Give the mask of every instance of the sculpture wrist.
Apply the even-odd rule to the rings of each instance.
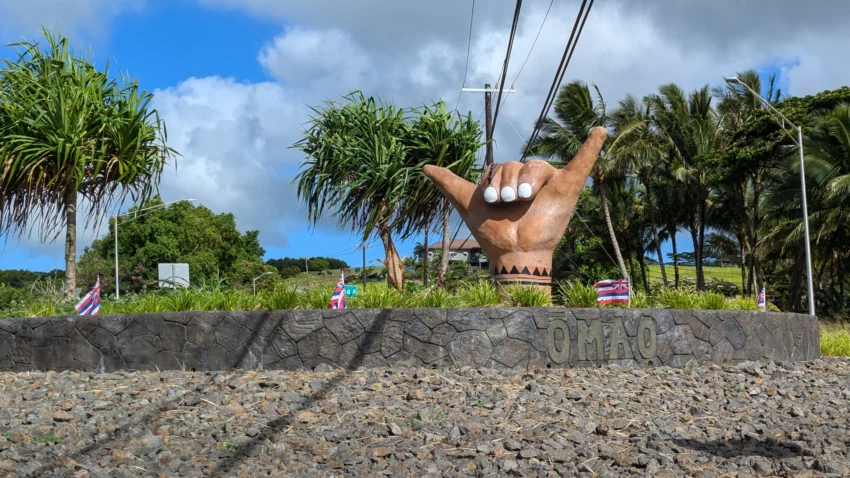
[[[495,282],[502,283],[512,283],[546,285],[551,284],[552,278],[552,253],[547,251],[520,251],[516,252],[508,252],[494,256],[488,254],[490,261],[490,271]]]

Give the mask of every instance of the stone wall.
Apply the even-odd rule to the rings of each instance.
[[[599,363],[682,366],[692,360],[702,364],[764,359],[783,360],[810,360],[820,358],[817,318],[798,314],[725,311],[528,308],[483,308],[475,309],[376,309],[169,313],[132,316],[68,317],[0,320],[0,371],[67,370],[113,371],[119,369],[153,369],[218,370],[232,368],[296,369],[312,368],[321,363],[344,368],[397,366],[478,367],[524,370],[536,367],[576,367]]]

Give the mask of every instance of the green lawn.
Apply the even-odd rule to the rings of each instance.
[[[741,272],[739,268],[734,266],[723,267],[715,266],[704,266],[704,272],[707,280],[715,279],[731,283],[741,287]],[[696,270],[695,266],[679,266],[680,278],[687,282],[695,282],[696,276]],[[647,272],[648,280],[661,282],[662,278],[660,266],[656,265],[649,265]],[[668,281],[674,280],[674,269],[672,264],[665,264]]]

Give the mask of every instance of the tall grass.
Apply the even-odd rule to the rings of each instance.
[[[659,305],[664,308],[679,309],[693,309],[697,307],[699,295],[694,292],[686,290],[668,289],[664,289],[657,297]]]
[[[501,298],[499,293],[491,281],[480,280],[476,282],[468,283],[461,287],[458,292],[458,299],[463,306],[470,307],[483,307],[496,306],[501,303]]]
[[[710,310],[725,310],[730,308],[729,302],[725,296],[719,293],[713,292],[706,292],[698,296],[696,300],[696,308]]]
[[[591,285],[573,281],[554,284],[551,295],[536,287],[516,284],[498,287],[490,280],[475,280],[461,284],[456,290],[437,288],[415,288],[399,291],[377,282],[359,290],[357,298],[348,297],[348,308],[381,308],[426,307],[434,308],[511,306],[534,307],[551,306],[553,297],[555,302],[569,307],[584,308],[598,307],[595,290]],[[123,295],[120,301],[110,296],[102,296],[100,314],[133,314],[190,311],[284,310],[289,309],[327,309],[334,286],[325,284],[301,291],[294,285],[279,285],[275,288],[259,291],[255,295],[249,290],[235,290],[214,283],[201,287],[159,290]],[[755,299],[751,297],[727,297],[717,292],[698,292],[686,289],[656,289],[651,296],[637,290],[632,293],[631,308],[653,308],[731,310],[757,310]],[[65,301],[55,283],[45,281],[25,290],[0,287],[0,299],[6,299],[0,305],[0,318],[74,315],[74,301]],[[768,311],[778,311],[775,305],[768,303]],[[624,307],[626,304],[615,304],[607,307]]]
[[[583,308],[598,307],[596,289],[591,285],[582,283],[578,281],[567,281],[569,282],[560,283],[556,286],[556,290],[564,304],[568,307]]]
[[[820,340],[821,354],[825,356],[850,356],[850,325],[846,324],[826,323],[821,323],[819,336]]]
[[[358,291],[358,297],[350,299],[349,303],[349,307],[356,308],[398,308],[407,306],[407,295],[399,291],[384,284],[370,284],[367,288]],[[325,308],[328,306],[326,302]]]
[[[522,285],[516,284],[505,287],[504,291],[510,305],[521,307],[543,307],[551,305],[551,297],[537,286],[529,285]]]

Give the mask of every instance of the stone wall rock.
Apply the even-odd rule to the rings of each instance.
[[[689,363],[729,363],[755,360],[800,361],[820,359],[818,322],[815,316],[787,313],[634,309],[511,308],[472,308],[468,309],[378,309],[235,312],[183,312],[131,316],[69,317],[0,320],[0,371],[75,370],[106,372],[122,369],[164,370],[175,369],[206,371],[232,368],[303,369],[323,364],[347,369],[386,366],[473,367],[525,370],[537,367],[560,368],[605,364],[684,367]]]

